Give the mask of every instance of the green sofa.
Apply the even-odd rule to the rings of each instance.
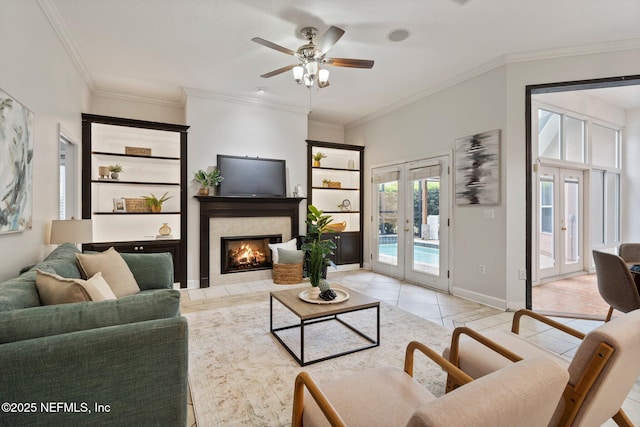
[[[187,416],[187,394],[188,344],[186,319],[180,315],[180,292],[173,289],[173,266],[170,254],[121,254],[142,289],[139,293],[114,300],[42,306],[35,283],[36,268],[68,278],[81,278],[75,256],[78,251],[75,245],[65,244],[55,249],[45,260],[23,271],[18,277],[0,283],[0,425],[104,425],[185,426]]]

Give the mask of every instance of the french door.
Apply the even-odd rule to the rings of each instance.
[[[539,203],[538,220],[538,256],[539,278],[544,279],[584,270],[583,244],[584,235],[583,214],[584,210],[583,193],[583,171],[549,166],[541,166],[538,183],[538,199]]]
[[[374,223],[377,227],[373,244],[373,270],[394,277],[449,292],[449,236],[448,231],[450,199],[450,181],[449,169],[450,157],[446,155],[374,169],[372,173],[373,181]]]

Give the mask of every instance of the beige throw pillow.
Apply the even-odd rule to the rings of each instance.
[[[42,303],[46,305],[50,305],[92,301],[101,301],[116,298],[106,282],[99,273],[87,280],[71,278],[64,278],[56,274],[46,272],[40,270],[36,270],[36,286]]]
[[[91,277],[100,271],[103,277],[117,298],[138,293],[140,289],[132,273],[127,264],[119,253],[113,247],[101,253],[89,254],[76,254],[80,269],[84,277]]]

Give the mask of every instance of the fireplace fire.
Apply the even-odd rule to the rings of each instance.
[[[278,243],[282,242],[282,235],[262,235],[264,236],[221,237],[221,274],[260,270],[272,268],[271,252],[268,246],[269,243]]]

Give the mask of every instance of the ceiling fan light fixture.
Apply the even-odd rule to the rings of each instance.
[[[303,82],[304,72],[304,67],[300,65],[293,67],[292,72],[293,70],[293,76],[296,83],[300,84]]]
[[[318,86],[321,88],[328,86],[329,82],[329,70],[325,69],[320,69],[318,72]]]
[[[318,72],[318,65],[317,61],[313,60],[306,63],[305,66],[306,73],[304,73],[308,75],[312,78],[315,79],[316,76]]]

